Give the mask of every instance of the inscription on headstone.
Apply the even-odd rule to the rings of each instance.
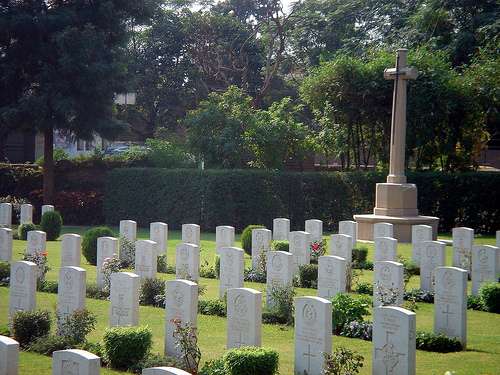
[[[81,245],[82,237],[77,234],[63,234],[61,237],[61,267],[68,266],[72,266],[81,267]]]
[[[421,248],[420,257],[421,255],[420,268],[420,290],[434,291],[434,286],[432,274],[434,268],[438,267],[442,267],[446,265],[446,244],[438,241],[424,241],[420,243]]]
[[[176,246],[176,279],[184,279],[193,281],[198,282],[199,271],[200,255],[200,250],[198,246],[194,244],[183,243]]]
[[[330,255],[338,256],[345,259],[349,262],[353,261],[352,260],[352,236],[345,234],[334,234],[330,236]]]
[[[157,246],[156,242],[149,240],[140,240],[135,242],[135,273],[139,275],[142,280],[146,278],[156,278],[157,274]]]
[[[58,304],[57,308],[58,314],[58,332],[61,332],[63,324],[66,323],[66,318],[76,310],[81,310],[85,308],[86,286],[86,271],[79,267],[69,266],[59,267],[58,294]]]
[[[398,243],[397,239],[389,237],[376,237],[374,240],[374,262],[381,261],[397,261],[397,249]]]
[[[0,206],[0,227],[7,228],[11,228],[12,224],[12,204],[10,203],[1,203]]]
[[[310,219],[312,220],[306,220],[305,223],[305,232],[307,232],[311,234],[311,241],[314,242],[319,242],[322,240],[323,232],[323,222],[320,220],[314,219]]]
[[[97,254],[96,267],[97,265],[96,281],[97,285],[104,286],[103,264],[104,264],[106,258],[112,258],[113,256],[118,254],[118,240],[113,237],[99,237],[97,240]]]
[[[16,311],[30,311],[35,310],[36,306],[37,265],[35,263],[27,261],[19,261],[11,263],[10,283],[9,316],[12,318]]]
[[[137,239],[137,223],[132,220],[121,220],[119,224],[120,241],[119,246],[120,246],[119,255],[120,259],[127,262],[132,260],[135,249],[135,243]]]
[[[119,272],[111,274],[110,307],[110,328],[117,326],[125,327],[126,325],[139,326],[139,304],[140,282],[140,277],[134,273],[124,272]]]
[[[56,351],[53,353],[52,368],[52,375],[98,375],[100,372],[100,357],[90,352],[78,349],[71,349],[67,350]]]
[[[239,348],[245,346],[261,346],[262,305],[262,293],[250,288],[233,288],[228,290],[227,297],[227,334],[226,349]]]
[[[20,210],[20,223],[22,224],[28,222],[33,222],[33,205],[29,204],[22,204]]]
[[[235,231],[234,227],[230,226],[217,226],[216,229],[216,254],[220,254],[220,249],[224,247],[234,247],[235,239]]]
[[[222,248],[220,256],[220,280],[219,297],[222,301],[225,292],[232,288],[242,288],[244,283],[244,250],[236,247],[231,247],[227,248]]]
[[[289,233],[289,250],[292,254],[294,263],[293,268],[294,275],[298,273],[298,266],[301,264],[310,264],[310,240],[311,236],[309,233],[302,231],[294,231]]]
[[[274,219],[273,220],[273,240],[278,241],[287,240],[289,239],[290,225],[290,220],[285,218],[276,218]]]
[[[452,229],[453,252],[452,261],[452,266],[464,269],[471,273],[471,256],[472,248],[474,241],[474,230],[470,228],[462,227]]]
[[[374,262],[374,275],[373,306],[376,307],[382,306],[382,304],[390,304],[394,306],[403,306],[404,287],[403,289],[404,266],[400,263],[391,261]]]
[[[275,286],[287,286],[291,288],[293,276],[293,256],[291,253],[282,251],[272,251],[266,253],[267,284],[266,286],[267,290],[266,299],[267,306],[272,307],[274,304],[270,294],[272,289],[277,287]]]
[[[389,223],[375,223],[374,226],[374,240],[378,237],[389,237],[393,238],[394,236],[393,232],[394,234],[393,224]]]
[[[182,227],[182,243],[188,243],[200,246],[200,226],[196,224],[183,224]]]
[[[261,254],[264,252],[269,252],[271,248],[270,249],[272,238],[272,232],[267,229],[262,228],[258,229],[252,229],[252,269],[256,270],[261,267]]]
[[[421,243],[424,241],[433,241],[432,234],[432,227],[427,225],[413,225],[412,228],[412,262],[418,265],[420,264],[421,252]]]
[[[320,256],[318,260],[318,296],[326,299],[331,300],[339,293],[346,293],[346,269],[347,261],[343,258],[335,256]]]
[[[8,228],[0,228],[0,261],[12,261],[13,239],[13,234],[14,234],[13,230],[12,230]]]
[[[352,237],[352,248],[356,248],[357,246],[357,222],[353,221],[345,220],[347,221],[340,221],[339,224],[339,234],[344,234],[348,235]]]
[[[480,288],[483,283],[487,281],[493,281],[497,282],[500,271],[500,251],[497,247],[486,245],[481,245],[479,246],[473,246],[472,251],[472,276],[471,295],[477,296]]]
[[[168,224],[161,222],[154,222],[150,224],[150,240],[151,240],[157,243],[157,249],[158,255],[165,254],[166,257],[167,252],[168,230]],[[165,263],[168,259],[165,257]]]

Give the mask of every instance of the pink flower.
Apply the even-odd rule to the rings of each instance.
[[[108,257],[104,259],[104,262],[107,263],[112,260],[111,259],[111,258]]]
[[[319,245],[317,244],[316,243],[313,247],[314,250],[318,250],[319,249]]]

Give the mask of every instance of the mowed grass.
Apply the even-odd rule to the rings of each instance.
[[[417,351],[417,374],[443,374],[447,371],[455,371],[455,375],[464,374],[500,374],[500,314],[472,311],[468,311],[468,349],[464,352],[445,354]],[[225,352],[226,319],[217,317],[198,315],[199,344],[203,355],[202,362],[222,356]],[[280,355],[280,373],[284,375],[293,374],[293,327],[286,327],[264,324],[262,328],[262,345],[276,349]],[[165,311],[163,309],[140,306],[140,324],[149,326],[153,333],[155,352],[163,352]],[[51,358],[32,353],[22,352],[20,356],[19,374],[44,375],[51,372]],[[100,340],[105,329],[109,327],[109,301],[86,299],[87,307],[97,315],[96,329],[86,337],[90,341],[95,342]],[[365,357],[364,365],[359,374],[371,374],[372,342],[333,336],[333,346],[346,346],[358,352]],[[60,254],[61,244],[60,240],[47,243],[48,263],[51,268],[47,276],[47,280],[56,280],[60,263]],[[433,332],[433,305],[420,303],[417,313],[417,331]],[[208,262],[210,267],[214,263],[215,251],[215,233],[201,233],[201,264]],[[9,288],[1,287],[0,293],[0,329],[8,326],[8,312]],[[218,280],[200,278],[200,285],[206,285],[206,293],[199,298],[209,300],[218,298]],[[175,260],[175,246],[181,242],[181,235],[179,231],[169,231],[167,262],[172,265]],[[53,310],[58,298],[56,294],[37,293],[37,308]],[[13,260],[19,260],[26,247],[26,241],[14,241]],[[97,267],[88,265],[82,256],[82,267],[87,270],[87,280],[95,280]],[[398,248],[398,254],[411,259],[411,245],[400,244]],[[495,238],[486,236],[474,239],[476,245],[482,244],[495,245]],[[64,227],[62,233],[76,233],[82,235],[90,228]],[[358,282],[373,282],[373,271],[363,271]],[[316,295],[316,290],[297,288],[298,296]],[[138,239],[149,239],[149,229],[138,228]],[[368,259],[373,260],[373,243],[358,243],[358,246],[366,246],[369,250]],[[265,285],[256,283],[245,283],[246,286],[263,292]],[[408,288],[415,289],[419,287],[419,277],[413,277],[410,281]],[[120,374],[118,371],[102,368],[100,374]],[[451,247],[447,246],[447,264],[451,266]],[[174,275],[158,274],[158,277],[168,280],[173,279]],[[451,235],[442,235],[440,239],[451,241]],[[246,266],[250,267],[250,257],[245,255]],[[112,230],[118,238],[118,227],[111,227]],[[236,246],[240,246],[240,236],[236,235]],[[329,234],[325,236],[329,249]]]

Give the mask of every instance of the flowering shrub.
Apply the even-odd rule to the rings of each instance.
[[[0,286],[10,286],[10,262],[6,261],[0,261]]]
[[[364,322],[352,321],[345,324],[340,334],[342,336],[353,338],[359,338],[368,341],[372,341],[373,327],[373,322]]]
[[[399,288],[393,286],[391,287],[384,287],[379,283],[375,283],[374,287],[376,291],[376,298],[382,306],[395,306],[399,295]]]
[[[102,288],[104,293],[109,293],[111,284],[111,274],[121,271],[122,265],[120,260],[115,253],[112,258],[105,258],[101,272],[103,276],[104,287]]]
[[[198,339],[197,336],[197,328],[188,322],[182,324],[180,319],[176,318],[169,321],[174,323],[176,327],[174,330],[173,335],[176,341],[175,347],[180,349],[181,353],[181,359],[187,371],[193,374],[197,374],[200,360],[201,360],[201,352],[197,344]]]
[[[316,240],[311,242],[310,245],[310,263],[314,263],[313,264],[318,262],[318,258],[326,253],[326,241],[325,239],[321,239],[320,241]]]
[[[47,272],[51,269],[47,264],[47,253],[42,253],[35,251],[32,253],[25,253],[21,259],[21,260],[34,262],[37,266],[37,280],[38,282],[43,281],[45,280],[45,276]]]
[[[266,283],[266,274],[260,269],[254,270],[250,268],[246,268],[245,270],[244,268],[244,280],[245,282],[249,282]]]
[[[364,367],[363,366],[364,357],[349,349],[345,347],[338,347],[334,349],[332,354],[323,352],[323,355],[325,359],[325,363],[323,368],[325,375],[337,375],[352,374],[359,373],[358,368]]]
[[[434,302],[434,292],[416,289],[415,290],[405,291],[403,297],[404,300],[407,300],[414,299],[415,302],[419,302],[432,303]]]
[[[122,266],[125,268],[132,268],[134,267],[135,259],[135,240],[133,241],[125,237],[120,237],[120,251],[122,262]]]

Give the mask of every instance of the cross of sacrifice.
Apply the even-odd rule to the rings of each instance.
[[[446,320],[447,320],[446,324],[448,327],[449,323],[449,315],[454,315],[452,314],[454,313],[449,311],[449,306],[448,304],[446,305],[447,307],[446,311],[441,312],[444,314],[446,314]]]
[[[309,373],[310,369],[310,364],[311,358],[315,358],[317,356],[312,354],[311,353],[310,344],[308,344],[308,351],[307,353],[303,353],[303,355],[307,357],[308,361],[308,366],[307,370]]]
[[[404,172],[405,162],[406,115],[406,92],[407,80],[412,79],[416,79],[418,75],[418,69],[414,67],[407,68],[407,49],[397,49],[396,68],[389,68],[384,70],[384,78],[387,80],[395,80],[394,87],[393,103],[391,127],[390,162],[389,167],[389,174],[387,178],[387,183],[391,183],[402,184],[406,183],[406,177]]]
[[[384,363],[386,370],[386,375],[392,372],[399,362],[399,356],[403,357],[406,355],[403,353],[399,353],[391,339],[395,332],[386,331],[386,336],[385,345],[381,348],[375,348],[375,359],[380,360]]]

